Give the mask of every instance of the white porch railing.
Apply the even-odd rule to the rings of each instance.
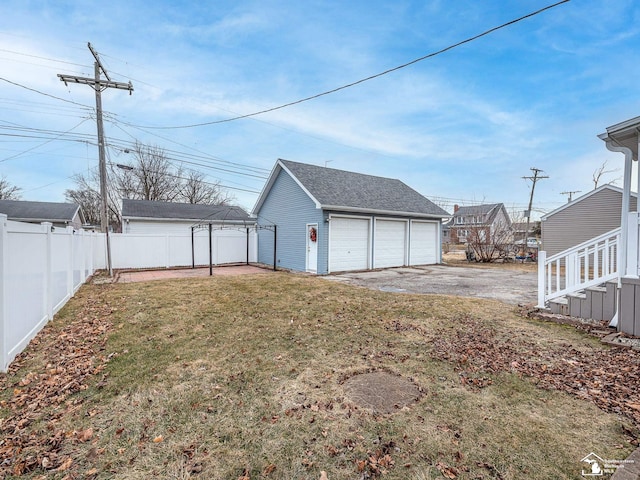
[[[539,252],[538,259],[538,307],[544,308],[550,300],[593,286],[618,278],[618,248],[620,244],[621,229],[617,228],[588,241],[547,258],[544,251]]]

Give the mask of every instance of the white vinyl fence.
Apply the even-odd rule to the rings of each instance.
[[[89,233],[82,230],[74,232],[73,228],[52,228],[51,224],[46,222],[40,225],[9,221],[6,215],[0,213],[0,371],[5,371],[10,363],[38,332],[73,295],[96,268],[104,268],[104,237],[100,234]]]
[[[33,224],[9,221],[6,215],[0,214],[0,371],[5,371],[16,356],[96,270],[106,268],[106,243],[104,234],[87,232],[83,230],[75,231],[71,228],[52,228],[51,223]],[[214,265],[257,261],[257,235],[254,229],[226,228],[212,230],[211,243],[208,231],[198,231],[194,236],[175,234],[166,235],[152,234],[110,234],[113,269],[142,268],[166,268],[180,266],[209,265],[210,257]]]
[[[110,238],[112,257],[112,265],[113,269],[138,268],[165,268],[185,266],[191,266],[193,261],[196,265],[209,265],[210,255],[209,232],[204,229],[196,232],[193,238],[193,259],[192,255],[192,238],[191,234],[111,234]],[[234,263],[257,262],[257,235],[254,229],[237,228],[229,227],[213,229],[211,239],[211,261],[213,265]]]

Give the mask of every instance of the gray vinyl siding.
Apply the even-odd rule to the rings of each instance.
[[[327,274],[327,237],[328,230],[323,213],[300,187],[285,171],[281,170],[257,214],[258,225],[277,225],[277,240],[276,265],[279,267],[299,271],[306,271],[306,247],[307,223],[318,223],[318,257],[317,274]],[[266,264],[273,264],[274,253],[273,246],[274,235],[272,231],[259,228],[258,255],[258,262]]]
[[[581,200],[577,200],[572,204],[554,214],[550,215],[541,222],[542,240],[542,250],[546,251],[548,257],[553,255],[619,227],[621,218],[622,193],[606,188]],[[636,210],[637,198],[632,196],[631,201],[631,211]]]

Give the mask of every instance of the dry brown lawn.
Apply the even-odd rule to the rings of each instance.
[[[540,322],[519,316],[511,307],[495,301],[376,292],[307,276],[279,273],[273,275],[221,277],[128,284],[85,285],[12,367],[8,375],[0,375],[0,472],[5,478],[234,479],[318,479],[325,470],[329,479],[579,479],[582,457],[593,451],[603,458],[624,459],[634,447],[635,421],[620,411],[599,409],[594,396],[563,392],[560,386],[525,372],[538,368],[562,376],[563,364],[580,364],[588,372],[587,357],[610,354],[595,338],[570,327]],[[372,410],[351,397],[344,384],[356,374],[382,371],[410,381],[420,391],[419,400],[389,413]]]

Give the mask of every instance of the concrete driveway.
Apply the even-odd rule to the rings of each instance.
[[[393,268],[375,271],[345,273],[325,276],[324,278],[383,291],[425,294],[440,294],[493,299],[512,304],[537,304],[537,274],[533,272],[495,267],[466,267],[443,265],[431,265],[433,266]]]

